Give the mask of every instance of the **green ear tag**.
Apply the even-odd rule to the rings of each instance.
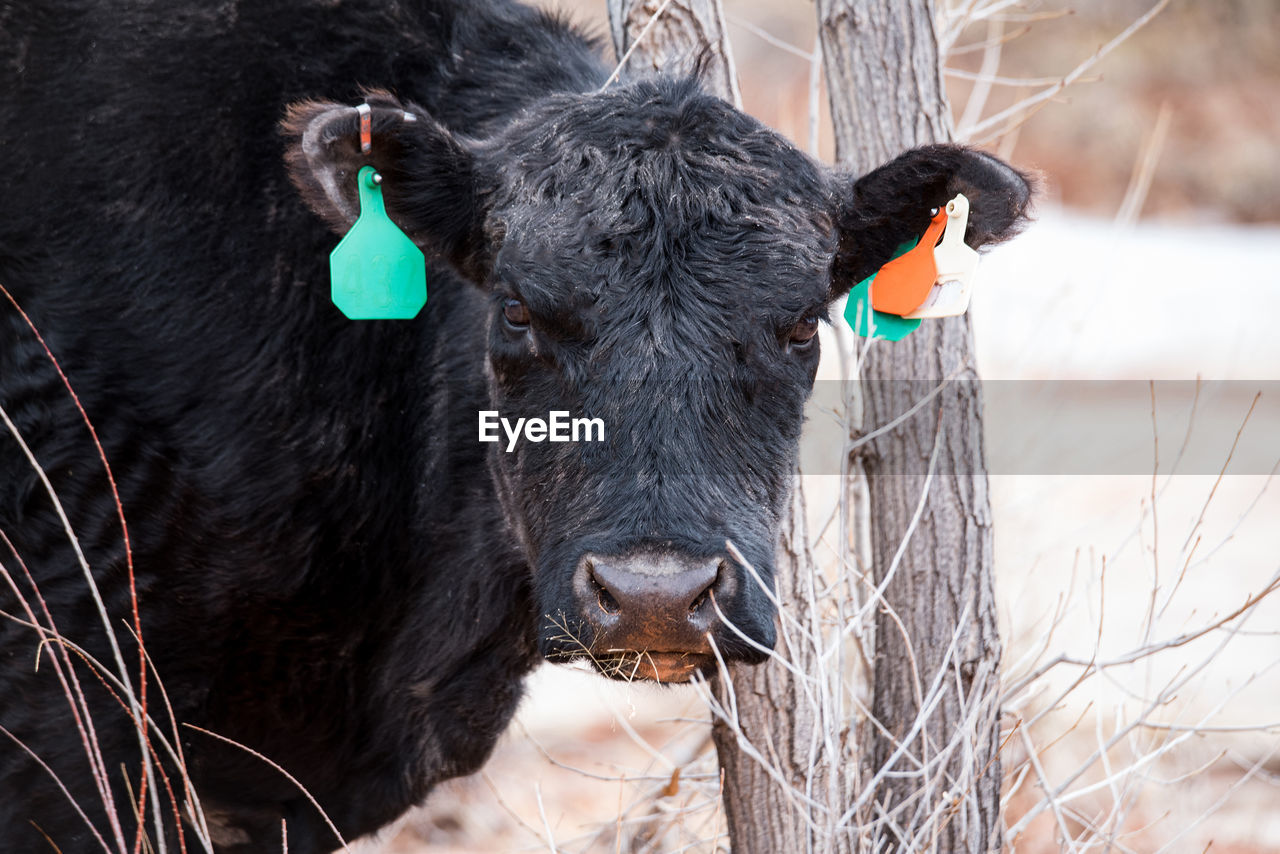
[[[420,312],[427,300],[424,254],[387,215],[379,181],[372,165],[360,168],[357,179],[360,201],[360,213],[357,220],[330,255],[331,297],[335,305],[350,319],[412,319]]]
[[[920,319],[908,319],[894,314],[877,311],[873,309],[870,297],[870,287],[877,274],[873,273],[857,284],[848,294],[844,316],[856,335],[894,341],[900,341],[922,324]],[[920,240],[916,239],[899,245],[892,258],[898,258],[914,247]]]

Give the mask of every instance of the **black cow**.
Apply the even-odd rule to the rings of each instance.
[[[912,151],[860,180],[833,172],[686,78],[609,85],[597,44],[559,19],[505,0],[314,0],[196,3],[185,0],[29,0],[0,3],[0,282],[47,340],[97,429],[128,519],[143,641],[179,726],[186,765],[218,852],[279,851],[282,819],[293,851],[326,851],[338,841],[294,783],[264,761],[187,725],[194,724],[260,752],[305,785],[347,839],[375,830],[423,799],[438,781],[477,769],[514,711],[524,676],[539,659],[589,658],[609,676],[678,681],[713,666],[712,642],[728,660],[755,660],[775,637],[767,598],[725,549],[731,540],[767,581],[818,354],[815,329],[831,302],[925,228],[932,209],[962,190],[971,199],[970,245],[1005,238],[1023,216],[1029,186],[1016,171],[981,153],[944,145]],[[0,848],[89,852],[115,837],[52,660],[60,649],[22,621],[43,621],[33,582],[61,631],[114,674],[116,665],[83,572],[45,485],[8,428],[0,430],[0,609],[0,708]],[[124,535],[103,463],[56,370],[15,306],[0,297],[0,405],[48,476],[95,577],[135,688],[139,681]],[[328,252],[356,214],[356,170],[376,166],[391,216],[426,251],[430,299],[416,320],[347,321],[328,299]],[[141,750],[132,720],[85,661],[71,654],[112,786],[120,833],[133,848]],[[604,422],[604,442],[478,442],[479,411],[514,419],[562,411]],[[158,735],[173,731],[154,675],[147,707],[160,726],[152,743],[179,803],[189,796]],[[179,833],[168,792],[154,783],[144,800],[151,835],[156,794],[170,852]],[[371,151],[361,151],[357,104],[371,105]],[[187,850],[197,850],[185,810]]]

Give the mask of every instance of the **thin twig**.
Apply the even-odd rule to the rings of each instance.
[[[629,59],[635,51],[648,35],[658,20],[670,5],[673,0],[663,0],[662,4],[650,17],[634,41],[626,50],[613,71],[598,91],[602,92],[615,82],[616,82]]]
[[[975,124],[970,131],[970,137],[975,138],[1005,124],[1009,125],[991,137],[978,140],[976,144],[982,144],[1011,130],[1017,118],[1042,105],[1078,80],[1090,69],[1147,24],[1168,5],[1169,0],[1159,0],[1155,5],[1065,76],[1057,83]]]

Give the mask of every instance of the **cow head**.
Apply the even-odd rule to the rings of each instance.
[[[488,373],[492,408],[511,420],[560,410],[605,422],[605,442],[493,445],[491,471],[512,530],[527,554],[542,615],[541,650],[550,659],[588,658],[608,675],[679,681],[714,665],[713,645],[726,660],[759,660],[774,641],[775,615],[762,585],[771,585],[774,550],[788,498],[806,401],[818,363],[817,327],[832,301],[888,260],[899,243],[924,231],[933,209],[963,191],[972,202],[967,242],[976,247],[1009,236],[1024,216],[1030,191],[1024,176],[988,155],[947,144],[914,150],[856,180],[818,164],[761,124],[686,81],[643,81],[601,93],[551,95],[485,139],[456,137],[419,108],[373,94],[372,151],[360,153],[357,113],[351,106],[311,102],[295,106],[285,124],[292,175],[308,203],[342,232],[357,215],[355,175],[368,162],[382,172],[389,214],[428,253],[446,261],[488,295]],[[733,556],[728,541],[754,569],[754,575]]]

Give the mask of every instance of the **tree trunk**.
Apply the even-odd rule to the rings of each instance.
[[[787,671],[770,663],[759,667],[732,666],[730,684],[718,680],[714,691],[723,708],[736,710],[736,715],[715,715],[712,731],[722,772],[724,792],[722,796],[733,852],[799,852],[807,850],[808,835],[800,813],[762,763],[744,751],[744,742],[755,746],[769,761],[774,773],[782,773],[789,785],[803,791],[803,780],[798,770],[808,767],[810,737],[816,723],[796,681]],[[807,553],[802,498],[798,491],[792,504],[791,524],[784,529],[776,559],[778,589],[790,591],[811,560]],[[780,636],[777,650],[804,670],[805,647]],[[796,599],[788,595],[784,601],[789,607]]]
[[[892,569],[877,616],[871,712],[883,728],[863,726],[862,784],[874,786],[875,809],[864,813],[864,822],[889,813],[904,833],[893,845],[901,850],[993,852],[1001,848],[999,733],[999,644],[993,586],[991,516],[981,437],[982,406],[969,319],[965,316],[927,322],[901,343],[871,346],[863,368],[867,426],[883,425],[912,407],[932,384],[920,380],[956,380],[934,403],[874,442],[862,460],[869,478],[874,576],[878,587]],[[910,147],[951,139],[951,122],[940,70],[931,3],[926,0],[818,0],[820,30],[840,165],[860,174]],[[936,700],[919,734],[902,744],[921,712]],[[925,473],[936,442],[940,473],[929,481]],[[918,520],[895,567],[895,557],[918,511]],[[933,697],[929,690],[941,674]]]
[[[772,660],[758,666],[730,666],[730,680],[719,679],[712,687],[719,707],[714,715],[713,734],[722,771],[723,801],[734,854],[776,854],[780,852],[834,852],[852,854],[857,850],[855,828],[844,814],[855,792],[857,763],[849,761],[853,747],[844,698],[851,675],[836,647],[841,643],[840,633],[825,630],[840,625],[838,602],[848,599],[842,583],[836,582],[837,594],[824,582],[809,549],[803,488],[797,480],[789,520],[784,525],[775,562],[776,586],[783,611],[776,653],[789,667]]]
[[[740,92],[725,29],[721,0],[607,0],[613,43],[619,58],[628,57],[621,67],[622,77],[635,77],[662,71],[669,74],[694,73],[701,62],[701,78],[704,88],[736,106],[741,106]],[[634,45],[652,19],[653,24],[638,45]],[[660,10],[662,15],[653,19]]]

